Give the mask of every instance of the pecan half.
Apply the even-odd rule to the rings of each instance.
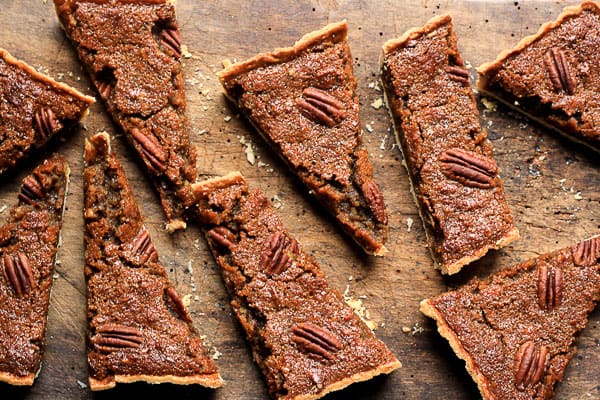
[[[18,195],[18,199],[23,202],[32,205],[35,201],[44,197],[44,191],[42,186],[38,180],[34,175],[28,175],[23,181],[22,185],[21,190]]]
[[[117,324],[106,324],[96,328],[96,334],[91,338],[91,342],[100,352],[108,353],[130,348],[137,348],[144,341],[140,331],[136,328]]]
[[[290,255],[297,255],[299,252],[298,244],[296,240],[288,237],[284,234],[278,231],[271,234],[267,250],[261,255],[261,265],[266,274],[273,275],[282,273],[290,267],[292,261]]]
[[[564,51],[554,47],[547,51],[544,57],[544,62],[550,78],[555,90],[558,91],[562,90],[566,92],[570,95],[574,93],[575,85],[575,79],[572,72]]]
[[[515,357],[515,365],[514,370],[516,387],[521,391],[538,383],[541,379],[546,369],[546,359],[548,354],[548,350],[546,346],[536,347],[534,341],[527,341],[521,345],[521,346]]]
[[[131,129],[131,134],[135,142],[137,142],[141,147],[142,153],[147,160],[148,167],[155,173],[160,173],[165,171],[166,167],[165,163],[167,160],[167,156],[164,150],[158,142],[153,136],[146,132],[136,128]]]
[[[551,311],[560,306],[562,298],[563,282],[562,270],[558,267],[544,265],[540,265],[538,269],[538,303],[543,310]]]
[[[346,115],[344,108],[344,104],[328,93],[322,90],[313,87],[309,87],[303,90],[303,98],[296,100],[296,104],[300,112],[306,117],[316,122],[331,128],[336,125],[344,119]]]
[[[600,258],[600,236],[592,238],[583,241],[573,246],[572,251],[574,261],[577,266],[590,266],[596,264]]]
[[[34,126],[39,135],[45,140],[52,136],[56,132],[62,128],[62,125],[54,113],[50,108],[43,108],[34,114]]]
[[[2,260],[4,275],[18,297],[22,297],[30,293],[34,286],[33,275],[29,261],[26,255],[20,252],[18,252],[15,256],[8,254],[3,255]]]
[[[222,249],[231,250],[231,249],[236,241],[235,235],[226,227],[219,226],[210,230],[206,233],[206,237],[217,247]]]
[[[158,261],[158,254],[155,248],[152,243],[149,233],[143,226],[142,228],[137,236],[134,240],[132,248],[132,255],[139,257],[140,264],[143,264],[149,261]]]
[[[173,24],[165,27],[160,31],[158,35],[161,43],[174,55],[178,58],[182,56],[181,45],[181,39],[178,27]]]
[[[174,287],[169,287],[165,289],[166,302],[170,309],[174,311],[181,319],[187,322],[191,323],[192,321],[185,307],[181,298],[177,292]]]
[[[446,66],[444,69],[448,75],[448,77],[452,80],[467,84],[469,83],[469,74],[468,70],[462,67],[456,66]]]
[[[325,359],[330,360],[335,359],[334,353],[342,348],[342,344],[338,338],[332,333],[325,329],[310,323],[300,323],[292,327],[291,331],[292,335],[292,340],[302,350]]]
[[[467,186],[482,188],[491,188],[497,185],[495,177],[498,173],[498,168],[493,160],[477,153],[457,148],[453,148],[444,152],[439,159],[441,163],[442,172],[449,178],[460,182]]]
[[[375,218],[379,223],[383,224],[387,224],[388,220],[384,202],[383,196],[377,184],[373,180],[369,180],[361,186],[366,200],[369,207]]]

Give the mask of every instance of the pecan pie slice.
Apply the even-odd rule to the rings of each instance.
[[[167,0],[55,0],[56,12],[67,35],[75,46],[80,59],[97,89],[115,123],[120,127],[144,164],[160,197],[168,221],[167,228],[170,232],[185,228],[184,214],[193,201],[189,183],[196,181],[196,149],[190,144],[189,131],[185,116],[186,103],[181,63],[181,40],[172,2]]]
[[[478,87],[484,94],[492,96],[511,107],[550,128],[600,152],[600,59],[598,51],[600,47],[600,6],[597,2],[585,1],[577,7],[566,7],[556,21],[543,24],[535,35],[525,37],[512,49],[501,53],[495,61],[483,64],[477,70],[479,74]]]
[[[362,142],[359,115],[359,102],[355,92],[357,84],[352,72],[353,62],[347,42],[347,24],[343,22],[329,25],[323,29],[306,35],[292,47],[258,55],[248,60],[230,66],[218,74],[228,98],[235,103],[274,150],[296,174],[318,200],[337,220],[343,229],[369,254],[384,255],[387,251],[384,245],[387,235],[387,215],[381,190],[374,181],[373,170],[368,153]]]
[[[475,280],[461,288],[423,301],[420,310],[426,315],[436,320],[439,333],[448,340],[455,353],[466,362],[466,368],[477,384],[484,399],[509,399],[513,400],[550,399],[554,397],[555,384],[562,380],[566,367],[576,351],[574,345],[575,338],[586,326],[588,316],[600,299],[600,235],[570,247],[540,256],[504,270],[485,281]]]
[[[0,175],[15,166],[20,160],[42,147],[55,136],[60,134],[77,123],[87,115],[89,106],[94,102],[94,98],[83,95],[73,88],[55,81],[51,78],[38,72],[32,67],[25,63],[14,58],[5,49],[0,50]]]
[[[396,358],[344,301],[340,293],[330,287],[323,273],[312,257],[303,251],[298,243],[290,234],[262,192],[258,190],[248,191],[247,183],[239,173],[233,173],[221,178],[217,178],[192,185],[199,203],[199,220],[202,225],[211,250],[220,268],[231,299],[232,308],[245,331],[253,352],[254,359],[266,379],[271,396],[278,399],[317,399],[332,391],[341,389],[355,382],[367,380],[377,375],[390,373],[402,365]]]
[[[207,353],[180,296],[170,282],[143,221],[129,185],[119,162],[111,152],[108,133],[99,133],[86,142],[84,179],[85,201],[85,249],[88,304],[88,361],[90,389],[102,390],[114,387],[117,382],[124,383],[139,381],[154,383],[198,384],[212,388],[221,387],[222,381],[214,363]]]
[[[489,249],[499,249],[519,237],[505,198],[503,185],[486,132],[480,125],[476,103],[470,84],[468,71],[457,48],[457,41],[450,16],[444,15],[430,20],[425,26],[408,31],[400,38],[391,40],[384,44],[382,62],[382,78],[386,100],[394,125],[397,141],[402,151],[416,202],[426,231],[429,249],[436,264],[445,275],[457,273],[467,264],[485,255]]]
[[[0,381],[15,385],[32,385],[41,367],[41,361],[45,345],[45,335],[50,293],[66,195],[69,169],[63,157],[55,156],[41,163],[32,173],[24,179],[18,196],[18,203],[11,211],[8,223],[0,228]]]

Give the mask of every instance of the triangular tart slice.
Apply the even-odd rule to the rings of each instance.
[[[194,191],[199,201],[199,217],[211,250],[219,266],[231,299],[231,306],[246,334],[255,360],[264,376],[272,397],[283,400],[318,399],[333,391],[341,389],[353,383],[367,380],[381,374],[388,374],[402,365],[387,347],[354,312],[339,292],[332,288],[317,263],[300,245],[286,228],[263,192],[257,189],[250,191],[244,178],[238,172],[227,175],[195,184]]]
[[[343,22],[329,25],[320,30],[307,34],[292,47],[275,50],[229,66],[218,74],[227,95],[239,108],[273,149],[286,163],[319,201],[337,220],[343,229],[369,254],[382,255],[386,253],[387,215],[381,190],[374,180],[372,167],[367,150],[362,143],[361,128],[359,118],[359,101],[355,91],[357,83],[353,73],[353,62],[347,41],[347,24]]]
[[[492,96],[509,106],[575,141],[580,142],[600,152],[600,53],[597,38],[600,33],[600,3],[585,0],[580,5],[565,8],[556,21],[543,24],[536,34],[522,39],[513,49],[504,51],[492,62],[486,63],[477,68],[479,74],[478,87],[482,93]]]
[[[222,382],[213,360],[208,356],[202,340],[196,330],[179,294],[170,281],[144,224],[121,164],[111,152],[109,134],[100,133],[86,141],[84,180],[85,208],[85,274],[87,283],[88,325],[88,361],[90,389],[95,390],[111,389],[117,382],[126,383],[141,381],[152,383],[198,384],[213,388],[221,386]]]
[[[425,300],[421,304],[421,312],[437,321],[439,333],[448,340],[455,353],[466,362],[466,368],[477,384],[484,399],[509,399],[513,400],[550,399],[554,397],[555,384],[562,379],[566,368],[576,351],[574,344],[575,338],[585,327],[590,313],[600,299],[600,235],[570,247],[540,256],[504,270],[483,281],[475,280],[459,289]]]
[[[491,249],[500,249],[519,237],[504,192],[504,187],[498,166],[493,156],[493,147],[480,123],[476,100],[473,94],[467,69],[457,47],[457,38],[450,15],[442,15],[433,18],[422,27],[411,29],[398,38],[386,42],[383,47],[381,72],[387,106],[391,114],[397,141],[403,154],[413,193],[425,230],[429,249],[436,264],[443,274],[454,274],[470,263],[482,257]]]
[[[28,176],[24,179],[18,196],[18,203],[10,212],[8,223],[0,228],[0,381],[15,385],[32,385],[41,367],[41,362],[45,346],[45,336],[50,295],[68,182],[69,170],[65,160],[59,156],[54,156],[41,164]]]
[[[24,158],[42,147],[54,137],[62,133],[68,128],[78,122],[87,115],[89,106],[95,102],[94,98],[83,95],[75,89],[65,84],[57,82],[51,78],[38,72],[34,68],[22,61],[16,59],[5,50],[0,48],[0,175],[13,167]]]
[[[55,0],[56,11],[63,28],[75,47],[80,58],[113,120],[122,130],[144,164],[160,197],[167,219],[167,230],[172,231],[185,228],[185,210],[193,201],[189,185],[196,180],[196,149],[190,145],[189,131],[185,115],[186,103],[181,63],[181,40],[173,2],[166,0]]]

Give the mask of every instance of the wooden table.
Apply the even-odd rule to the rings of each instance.
[[[433,323],[418,312],[418,301],[464,283],[474,276],[484,277],[504,267],[597,233],[600,227],[600,163],[597,155],[563,140],[499,105],[496,112],[482,107],[481,118],[493,143],[505,183],[507,197],[522,238],[502,251],[491,253],[453,278],[444,278],[434,269],[425,244],[424,232],[409,190],[408,179],[390,129],[387,110],[370,106],[381,97],[378,82],[378,59],[382,42],[426,21],[432,16],[447,12],[453,16],[462,54],[474,67],[493,58],[503,49],[512,46],[523,36],[536,32],[541,23],[555,18],[568,2],[531,1],[509,2],[362,0],[250,0],[210,1],[178,0],[177,9],[182,35],[192,57],[183,59],[192,141],[198,147],[200,179],[237,169],[272,199],[290,230],[320,263],[334,287],[360,301],[378,327],[376,332],[405,365],[391,376],[356,385],[328,397],[332,399],[477,399],[478,390]],[[196,226],[170,237],[163,231],[164,217],[157,198],[127,145],[98,102],[82,128],[53,147],[67,157],[73,170],[50,308],[46,351],[41,374],[32,389],[16,389],[0,384],[0,399],[112,399],[145,397],[183,399],[267,399],[265,387],[231,311],[219,272]],[[204,334],[224,378],[226,386],[216,391],[169,385],[152,386],[143,384],[122,385],[108,393],[91,394],[88,388],[85,346],[85,286],[83,274],[82,162],[83,138],[104,129],[118,137],[114,141],[115,151],[123,160],[141,209],[162,260],[181,293],[193,295],[190,310],[200,332]],[[350,26],[349,40],[355,61],[364,137],[390,212],[389,256],[377,259],[365,256],[341,232],[251,129],[224,100],[215,74],[225,57],[239,60],[279,46],[287,46],[307,32],[345,18]],[[0,46],[52,76],[92,95],[90,84],[58,24],[51,0],[4,0],[0,14]],[[596,311],[577,343],[579,350],[558,387],[557,399],[600,399],[600,310]],[[14,173],[0,178],[0,207],[14,205],[19,181],[34,167],[31,161]],[[257,156],[253,166],[247,160],[246,149]]]

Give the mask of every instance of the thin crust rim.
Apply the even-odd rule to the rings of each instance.
[[[6,49],[0,47],[0,57],[6,61],[9,64],[24,71],[36,79],[54,88],[59,89],[76,98],[84,102],[89,106],[86,109],[96,101],[94,97],[85,95],[74,88],[64,83],[56,81],[52,78],[35,70],[32,66],[25,62],[12,56]],[[88,114],[83,111],[81,118]]]
[[[386,41],[382,47],[384,56],[388,54],[394,50],[405,45],[409,41],[431,32],[441,26],[448,23],[452,24],[452,17],[448,14],[444,14],[432,18],[423,26],[411,28],[399,37]]]
[[[222,84],[233,77],[240,74],[253,70],[262,66],[284,62],[296,56],[307,49],[311,46],[324,40],[329,37],[334,38],[336,43],[345,40],[347,37],[348,26],[345,19],[339,22],[331,23],[320,29],[306,34],[291,47],[278,48],[270,52],[261,53],[244,61],[235,63],[218,72],[217,76]]]
[[[396,359],[395,360],[385,364],[380,365],[375,368],[366,371],[360,372],[333,383],[317,393],[301,395],[294,397],[290,400],[317,400],[332,392],[341,390],[355,383],[367,381],[381,374],[389,374],[402,367],[401,362]]]
[[[102,380],[96,379],[90,376],[89,378],[90,390],[95,391],[100,391],[110,389],[115,387],[117,383],[125,383],[144,382],[152,384],[170,383],[180,385],[198,384],[205,387],[215,389],[221,387],[224,383],[219,373],[212,373],[214,374],[181,376],[173,375],[114,375]]]
[[[11,385],[16,386],[32,386],[37,375],[38,374],[31,373],[27,375],[23,376],[18,376],[9,372],[0,371],[0,382],[4,382]]]
[[[467,265],[481,258],[491,250],[497,250],[506,246],[520,237],[519,229],[513,225],[512,229],[508,230],[503,236],[494,243],[483,247],[473,254],[461,258],[453,262],[445,264],[434,254],[431,248],[429,249],[436,269],[439,269],[443,275],[452,275],[458,273]],[[444,14],[432,18],[422,27],[411,28],[400,37],[389,40],[383,45],[379,62],[381,71],[383,69],[387,56],[395,50],[403,46],[409,41],[430,33],[445,24],[452,24],[452,17],[448,14]],[[384,90],[384,101],[392,122],[396,143],[401,144],[399,134],[400,128],[397,127],[388,96],[387,90]],[[411,193],[423,225],[425,225],[425,219],[418,201],[412,179],[409,179]],[[398,147],[404,160],[407,161],[402,147],[400,144]],[[384,89],[383,73],[380,73],[380,80]],[[429,239],[430,235],[429,230],[425,228],[425,235]],[[410,176],[406,162],[405,167]]]
[[[440,312],[431,303],[431,299],[426,299],[420,302],[420,311],[425,315],[435,320],[437,325],[437,329],[439,334],[448,341],[452,349],[457,356],[459,358],[465,361],[467,371],[476,383],[483,399],[494,399],[488,387],[488,383],[486,378],[480,371],[471,355],[463,346],[455,332],[448,325]]]
[[[550,31],[559,26],[569,18],[573,18],[578,16],[586,10],[593,10],[600,15],[600,3],[588,0],[583,2],[579,5],[565,7],[557,19],[543,24],[535,34],[524,37],[518,42],[516,46],[508,50],[504,50],[498,55],[494,61],[485,63],[476,68],[478,75],[476,85],[478,89],[483,90],[488,86],[488,82],[491,75],[495,75],[497,71],[508,58],[522,51]]]

